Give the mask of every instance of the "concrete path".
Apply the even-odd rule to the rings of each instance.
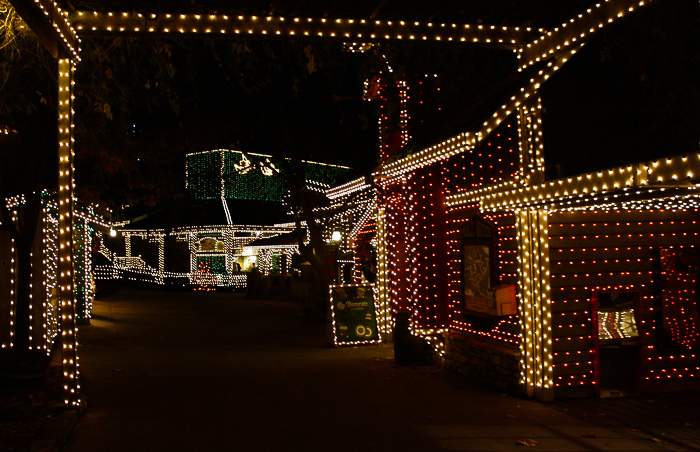
[[[285,301],[247,299],[239,295],[214,292],[171,292],[120,290],[96,302],[92,324],[79,329],[82,388],[89,406],[65,448],[65,452],[186,451],[404,451],[612,451],[687,450],[653,440],[646,434],[627,428],[602,428],[559,407],[511,397],[474,385],[464,378],[435,367],[394,367],[392,347],[330,348],[324,345],[324,327],[304,320],[302,307]]]

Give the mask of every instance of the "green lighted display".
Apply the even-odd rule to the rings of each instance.
[[[226,274],[226,255],[213,254],[211,255],[197,255],[197,263],[198,269],[202,264],[206,264],[212,274]]]
[[[280,160],[270,156],[222,149],[187,155],[187,187],[193,191],[197,199],[238,199],[282,202],[285,191],[283,167]],[[311,162],[302,162],[307,181],[330,185],[337,184],[349,168],[341,166]]]

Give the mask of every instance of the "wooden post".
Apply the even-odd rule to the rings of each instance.
[[[547,211],[530,209],[517,212],[517,225],[519,260],[519,288],[520,292],[519,317],[521,332],[521,383],[528,395],[544,402],[553,400],[554,393],[553,382],[552,333],[551,324],[552,309],[550,295],[550,284]]]
[[[62,360],[65,400],[66,406],[80,406],[79,383],[79,370],[77,350],[75,307],[74,254],[73,239],[74,206],[73,129],[73,97],[74,69],[73,62],[68,58],[61,58],[58,62],[59,75],[58,82],[58,131],[59,147],[58,152],[59,188],[58,192],[59,230],[58,273],[60,313],[60,326],[62,345]]]
[[[376,259],[377,271],[376,290],[377,324],[380,334],[384,341],[389,342],[393,341],[392,332],[392,324],[388,282],[387,247],[386,228],[386,210],[382,207],[378,207],[376,214],[377,224],[376,241],[377,245],[376,250]]]

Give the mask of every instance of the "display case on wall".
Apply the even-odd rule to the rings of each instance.
[[[473,314],[493,316],[509,316],[517,313],[516,286],[512,284],[498,284],[497,261],[494,242],[496,237],[496,228],[492,223],[479,215],[474,215],[461,230],[462,288],[463,309],[466,315]]]

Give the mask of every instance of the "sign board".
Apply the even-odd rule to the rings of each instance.
[[[377,324],[372,285],[331,285],[331,305],[334,340],[336,345],[355,345],[381,342],[377,329]]]

